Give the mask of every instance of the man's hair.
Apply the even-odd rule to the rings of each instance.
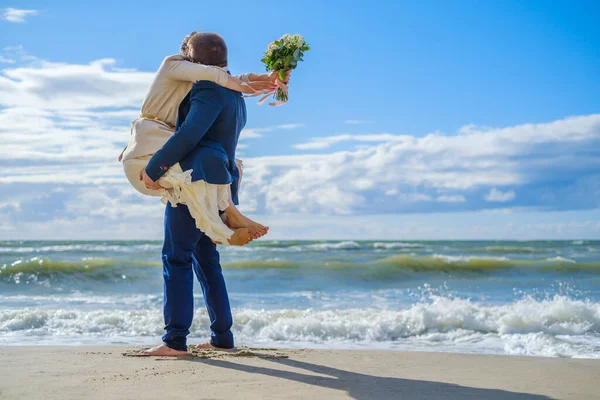
[[[191,32],[183,41],[181,45],[181,55],[192,62],[208,65],[223,67],[227,66],[228,60],[228,52],[226,44],[223,38],[219,35],[215,33],[203,33]]]

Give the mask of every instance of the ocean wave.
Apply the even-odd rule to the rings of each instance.
[[[363,309],[318,310],[300,309],[265,310],[249,309],[234,309],[234,333],[241,343],[257,342],[290,345],[297,343],[334,346],[346,344],[415,345],[433,347],[472,344],[487,342],[489,351],[532,355],[600,358],[600,304],[557,295],[542,301],[527,297],[513,303],[501,305],[483,304],[466,299],[436,296],[399,310]],[[65,337],[74,338],[85,335],[109,339],[114,336],[124,337],[159,336],[164,331],[161,311],[157,308],[132,311],[108,309],[89,311],[71,309],[50,310],[26,308],[0,311],[0,333],[7,335],[19,334],[36,338],[45,337]],[[191,331],[193,337],[207,338],[209,321],[205,309],[197,310]]]
[[[222,264],[224,268],[247,269],[295,269],[310,266],[305,263],[290,260],[276,259],[269,259],[267,260],[244,260],[232,262],[227,262]]]
[[[291,252],[319,252],[335,250],[356,250],[368,248],[361,243],[353,241],[342,241],[338,242],[322,241],[257,241],[247,246],[241,247],[229,247],[220,249],[224,252],[253,251],[255,252],[260,251]]]
[[[376,260],[361,263],[349,261],[297,260],[284,258],[243,260],[222,263],[224,269],[278,269],[301,270],[319,269],[333,273],[354,275],[358,273],[361,277],[384,280],[399,278],[404,273],[448,272],[457,273],[477,272],[482,273],[516,268],[544,273],[544,271],[561,272],[584,271],[590,273],[600,273],[600,262],[580,262],[562,257],[533,260],[511,259],[504,257],[490,257],[458,256],[438,254],[431,256],[417,256],[400,254]],[[145,279],[150,275],[155,278],[156,274],[152,269],[161,268],[161,263],[127,259],[99,258],[84,258],[78,261],[56,261],[49,259],[34,257],[28,260],[19,259],[11,263],[0,266],[0,280],[11,283],[38,283],[71,278],[108,281]]]
[[[16,254],[39,253],[97,253],[101,252],[124,253],[159,251],[163,247],[159,244],[146,243],[142,244],[133,244],[126,242],[119,244],[85,243],[65,244],[60,244],[41,246],[0,246],[0,254]]]
[[[543,253],[548,251],[548,249],[541,248],[537,248],[526,246],[528,247],[512,246],[489,246],[481,249],[477,248],[471,250],[477,252],[479,251],[492,253],[515,254]]]
[[[343,242],[329,243],[320,243],[301,246],[304,249],[315,251],[343,250],[356,250],[362,247],[359,243],[352,241],[341,241]]]
[[[110,258],[84,258],[78,261],[57,261],[34,257],[28,260],[17,260],[11,263],[0,266],[0,280],[17,284],[30,284],[35,283],[47,286],[53,281],[74,278],[95,281],[108,281],[143,278],[148,267],[159,267],[161,263],[147,262],[136,260],[128,260],[124,261]]]
[[[290,247],[297,246],[308,243],[313,243],[315,242],[299,241],[290,241],[266,240],[257,241],[252,243],[249,247],[257,247],[266,248],[270,247],[285,248]]]
[[[379,260],[377,263],[395,267],[395,268],[419,271],[447,271],[451,272],[484,271],[488,271],[512,268],[528,268],[540,270],[565,271],[574,271],[579,270],[593,272],[600,272],[600,262],[582,263],[574,262],[570,260],[557,257],[557,258],[538,260],[531,260],[511,259],[503,257],[456,256],[452,255],[436,254],[432,256],[422,256],[396,255]]]

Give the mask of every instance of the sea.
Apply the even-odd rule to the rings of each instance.
[[[230,295],[234,318],[236,345],[298,348],[376,349],[519,355],[577,358],[600,358],[600,241],[270,241],[258,240],[245,247],[220,247],[222,264]],[[95,345],[114,344],[147,345],[158,344],[163,333],[161,243],[152,241],[1,241],[0,246],[0,345]],[[209,322],[198,283],[195,288],[195,315],[189,343],[204,343],[209,337]]]

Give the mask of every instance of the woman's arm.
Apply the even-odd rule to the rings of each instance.
[[[164,66],[164,70],[168,78],[179,81],[196,82],[200,80],[207,80],[218,84],[224,86],[229,78],[227,72],[222,69],[217,67],[198,64],[182,59],[179,60],[175,59],[166,59]]]
[[[243,79],[241,80],[250,81],[270,81],[274,83],[276,79],[277,75],[277,71],[276,71],[269,73],[259,74],[251,73],[243,75],[247,80]]]
[[[250,81],[250,75],[254,75],[250,73],[245,73],[247,74],[235,75],[234,77],[241,81],[246,83]]]
[[[258,91],[270,88],[266,80],[259,80],[262,82],[251,82],[248,85],[245,80],[256,74],[248,74],[240,75],[241,79],[232,76],[222,69],[217,67],[194,63],[186,60],[167,60],[165,63],[165,72],[170,79],[181,81],[194,82],[202,80],[207,80],[232,90],[248,94],[254,94]]]

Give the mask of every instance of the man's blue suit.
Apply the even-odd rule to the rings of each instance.
[[[231,328],[233,321],[226,287],[220,263],[220,257],[215,244],[202,232],[197,229],[186,205],[179,205],[175,208],[168,204],[165,213],[165,236],[162,254],[164,285],[164,313],[166,334],[162,338],[165,345],[177,350],[187,350],[186,340],[192,322],[194,309],[193,292],[193,270],[201,285],[211,324],[211,345],[222,348],[230,348],[235,345]],[[202,180],[214,184],[231,184],[233,200],[236,205],[239,173],[235,163],[235,151],[240,133],[246,122],[246,110],[245,103],[240,93],[226,89],[208,81],[198,81],[180,105],[176,132],[151,159],[146,169],[148,176],[156,182],[172,166],[178,162],[184,171],[192,169],[192,181]]]

